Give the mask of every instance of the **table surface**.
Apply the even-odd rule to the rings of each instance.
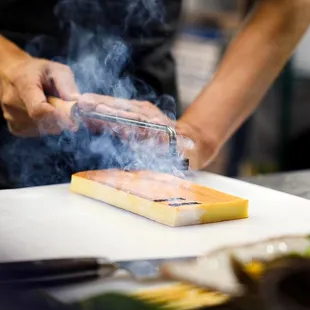
[[[308,199],[310,199],[310,170],[301,171],[285,173],[267,174],[253,177],[241,178],[241,180],[266,187],[301,197]]]
[[[207,173],[199,173],[190,179],[196,183],[210,187],[230,194],[249,199],[249,219],[188,227],[171,228],[154,222],[144,218],[71,192],[67,184],[35,188],[30,188],[0,191],[0,234],[1,260],[22,259],[34,259],[82,255],[103,256],[116,260],[142,258],[170,257],[198,255],[222,246],[242,242],[248,242],[274,235],[301,232],[308,232],[309,226],[306,218],[310,218],[310,201],[305,199],[241,181]]]
[[[127,259],[199,255],[222,246],[259,240],[273,236],[284,234],[309,232],[310,204],[309,200],[297,197],[252,184],[207,173],[201,173],[191,178],[194,182],[249,199],[250,203],[250,218],[243,220],[189,227],[170,228],[110,206],[105,206],[101,203],[69,192],[67,185],[60,185],[37,188],[0,191],[0,246],[1,250],[0,260],[33,259],[73,256],[104,256],[112,259]],[[106,289],[111,289],[111,285],[128,287],[127,283],[116,281],[115,283],[103,279],[96,283],[59,289],[49,293],[65,301],[74,300],[102,292]],[[248,181],[260,185],[261,177]],[[286,177],[290,183],[290,178]]]

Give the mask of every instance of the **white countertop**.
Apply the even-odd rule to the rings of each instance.
[[[13,190],[0,191],[0,260],[21,259],[31,259],[76,256],[104,256],[114,260],[121,259],[147,258],[198,255],[217,247],[229,244],[249,241],[285,233],[309,232],[310,201],[305,199],[235,180],[207,173],[201,173],[193,178],[197,182],[236,195],[249,199],[249,218],[244,220],[194,226],[173,228],[167,227],[139,216],[70,192],[67,185],[61,185]]]
[[[272,236],[293,233],[309,233],[310,201],[305,199],[237,180],[207,173],[200,173],[191,179],[195,182],[245,198],[249,199],[249,218],[244,220],[175,228],[167,227],[150,220],[85,197],[70,192],[67,184],[61,185],[12,190],[6,190],[0,191],[0,260],[5,261],[11,260],[53,258],[79,256],[103,256],[113,260],[124,259],[169,257],[199,255],[218,247],[243,242],[253,241]],[[115,288],[123,290],[141,287],[131,280],[105,279],[92,283],[62,288],[50,291],[57,297],[63,300],[74,300]]]

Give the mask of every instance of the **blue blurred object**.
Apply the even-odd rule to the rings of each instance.
[[[182,31],[183,34],[190,35],[207,39],[219,40],[224,39],[225,36],[224,36],[223,32],[219,29],[208,27],[189,26],[189,27],[184,28]]]

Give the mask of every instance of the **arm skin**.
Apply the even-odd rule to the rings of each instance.
[[[1,35],[0,36],[0,71],[6,71],[10,66],[14,65],[19,62],[30,58],[31,56],[24,51],[18,47],[13,43]]]
[[[3,92],[4,84],[6,81],[5,75],[4,74],[7,70],[20,61],[22,61],[30,57],[28,54],[19,48],[0,34],[0,99],[2,98]]]
[[[240,125],[246,120],[259,104],[266,92],[292,55],[294,50],[309,26],[310,20],[310,0],[263,0],[259,2],[244,26],[230,45],[212,81],[201,93],[198,97],[185,112],[177,124],[177,128],[180,133],[190,137],[193,141],[201,144],[198,151],[198,167],[205,167],[214,157],[223,145]]]
[[[26,59],[30,57],[28,54],[16,46],[15,44],[8,40],[0,34],[0,103],[1,105],[1,100],[3,99],[4,93],[4,87],[8,87],[9,84],[5,74],[7,70],[13,66],[17,63]],[[2,106],[0,105],[0,110],[2,110]]]
[[[6,75],[7,71],[14,67],[14,66],[19,64],[20,63],[32,57],[23,50],[0,34],[0,103],[3,98],[4,92],[4,87],[9,87],[9,84]]]

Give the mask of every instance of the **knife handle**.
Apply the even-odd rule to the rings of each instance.
[[[46,260],[26,261],[0,263],[0,279],[15,279],[13,280],[32,278],[37,278],[55,276],[84,272],[98,272],[101,266],[113,268],[113,264],[104,259],[92,258],[69,258],[65,259],[50,259]]]

